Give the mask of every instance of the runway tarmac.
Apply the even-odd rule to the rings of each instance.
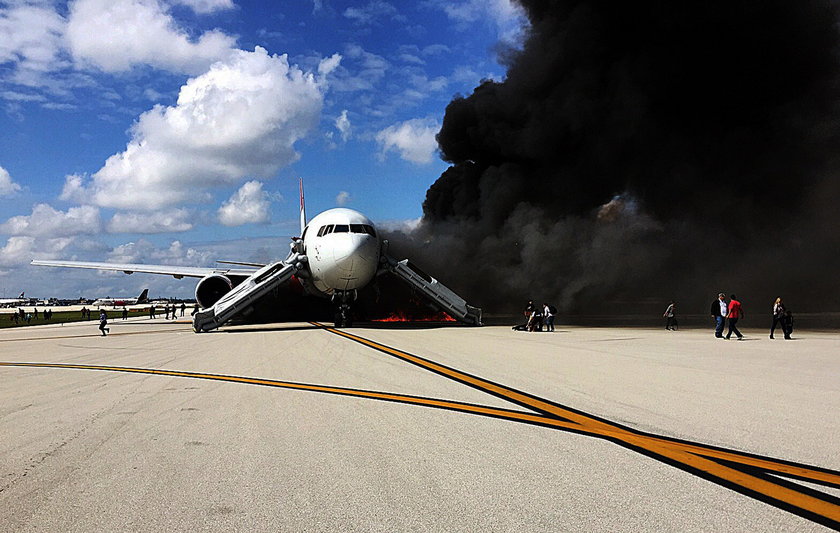
[[[797,330],[792,341],[767,339],[765,331],[746,330],[746,341],[715,340],[710,330],[557,327],[556,333],[513,332],[509,327],[405,327],[383,324],[339,330],[308,323],[226,327],[217,332],[195,335],[186,321],[135,319],[111,321],[111,335],[102,338],[94,323],[0,329],[0,531],[517,531],[824,531],[840,523],[840,335]]]

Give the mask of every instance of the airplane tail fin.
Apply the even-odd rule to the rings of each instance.
[[[137,304],[148,303],[148,294],[149,288],[145,288],[138,297],[137,300]]]
[[[24,298],[24,295],[25,291],[22,291],[18,297],[19,298]]]
[[[300,203],[300,235],[302,238],[306,223],[305,206],[302,179],[299,179]]]

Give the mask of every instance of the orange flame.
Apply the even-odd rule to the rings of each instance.
[[[374,322],[455,322],[456,320],[444,312],[421,316],[411,316],[403,311],[397,311],[385,318],[377,319],[373,319]]]

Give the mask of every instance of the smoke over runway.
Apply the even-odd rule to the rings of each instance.
[[[407,247],[403,251],[486,312],[519,311],[527,298],[554,302],[564,313],[647,312],[675,298],[682,313],[703,313],[719,290],[739,294],[749,313],[768,312],[775,296],[782,296],[795,311],[838,310],[840,255],[838,188],[838,100],[839,96],[838,3],[825,1],[631,2],[523,0],[532,27],[522,49],[505,52],[506,80],[484,82],[468,97],[457,97],[448,105],[438,140],[443,159],[452,164],[427,191],[422,225],[413,234],[392,240]]]

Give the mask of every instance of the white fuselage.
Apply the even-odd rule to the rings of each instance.
[[[379,265],[380,245],[378,232],[370,219],[356,211],[344,208],[334,208],[319,214],[310,221],[303,234],[303,250],[307,257],[311,277],[310,281],[318,291],[330,295],[338,291],[351,291],[363,288],[375,277]]]
[[[90,305],[95,307],[100,306],[115,306],[135,305],[139,299],[136,298],[102,298],[95,301]]]

